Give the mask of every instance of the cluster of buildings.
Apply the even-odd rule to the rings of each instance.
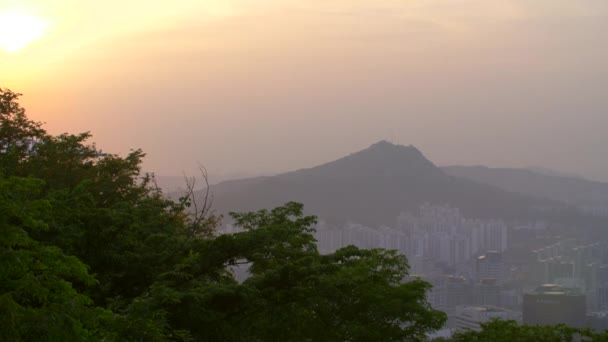
[[[500,220],[479,220],[465,219],[458,208],[426,204],[421,206],[419,215],[403,213],[397,217],[395,227],[384,226],[372,228],[355,223],[348,223],[342,226],[333,226],[322,223],[318,225],[316,234],[319,250],[323,253],[330,253],[340,248],[350,245],[355,245],[362,248],[379,248],[394,249],[407,256],[410,261],[416,258],[421,259],[430,259],[450,267],[466,263],[476,256],[485,251],[504,251],[508,248],[507,237],[507,224]]]
[[[587,214],[595,216],[604,217],[608,217],[608,206],[604,205],[584,205],[579,207],[579,210],[584,213]]]
[[[353,222],[338,227],[322,223],[317,227],[316,236],[320,253],[330,253],[342,247],[353,245],[363,248],[383,248],[396,250],[407,256],[410,266],[410,278],[419,277],[432,284],[432,288],[427,295],[427,299],[432,306],[448,314],[448,327],[450,332],[479,328],[480,324],[494,318],[510,319],[527,324],[541,325],[562,323],[574,326],[590,326],[605,330],[608,326],[608,245],[604,242],[584,243],[579,240],[560,240],[540,248],[512,251],[509,243],[530,240],[548,233],[547,225],[541,222],[521,223],[509,223],[499,220],[465,218],[459,209],[447,206],[424,204],[418,214],[403,213],[397,217],[394,227],[383,226],[374,229]]]
[[[464,218],[459,209],[446,206],[439,206],[426,204],[421,206],[419,215],[415,216],[410,213],[403,213],[397,219],[397,229],[405,234],[409,243],[406,253],[410,258],[417,257],[424,257],[433,259],[450,266],[467,262],[473,257],[485,251],[496,251],[503,252],[508,248],[507,235],[507,224],[500,220],[491,220],[469,219]]]
[[[347,223],[341,226],[332,226],[322,222],[318,226],[315,234],[318,250],[323,254],[333,253],[338,249],[351,245],[366,249],[375,248],[383,248],[396,250],[405,255],[407,248],[407,240],[405,235],[401,232],[386,226],[381,226],[375,229],[356,223]]]
[[[547,284],[538,287],[532,291],[523,294],[523,306],[521,311],[508,309],[491,305],[457,305],[450,316],[451,322],[451,331],[458,332],[469,330],[479,330],[482,323],[487,322],[493,319],[511,320],[530,325],[554,325],[559,323],[574,327],[586,327],[590,321],[587,317],[585,295],[576,290],[564,288],[554,284]]]
[[[514,320],[521,323],[535,325],[564,324],[581,327],[588,326],[603,330],[608,328],[608,243],[603,241],[587,242],[580,238],[566,239],[557,234],[553,234],[544,222],[505,222],[501,220],[466,219],[456,207],[424,204],[417,215],[406,213],[397,216],[394,227],[382,226],[374,228],[355,223],[334,226],[322,222],[317,225],[315,234],[319,251],[324,254],[352,244],[364,249],[377,248],[396,250],[407,256],[410,267],[410,279],[421,278],[433,286],[427,294],[427,300],[434,308],[448,313],[448,322],[442,336],[469,329],[480,329],[480,324],[494,318]],[[240,282],[249,276],[246,266],[233,269]],[[239,229],[228,225],[221,233],[234,233]]]
[[[608,311],[608,245],[604,242],[596,242],[588,244],[579,244],[577,240],[569,239],[533,251],[535,259],[529,264],[527,282],[540,284],[549,283],[556,284],[566,288],[575,290],[586,295],[586,300],[589,311],[598,312]]]
[[[523,322],[532,325],[552,325],[560,323],[575,327],[583,327],[587,325],[587,311],[585,295],[580,291],[576,289],[566,288],[553,284],[545,284],[523,295]]]
[[[415,258],[413,268],[427,271],[422,273],[412,273],[411,277],[419,277],[431,283],[433,287],[428,296],[429,302],[436,308],[447,311],[463,304],[470,304],[500,306],[512,302],[508,293],[502,290],[507,277],[507,271],[501,252],[491,251],[472,259],[465,275],[445,273],[443,269],[434,266],[431,259],[425,259],[421,264],[420,259]]]

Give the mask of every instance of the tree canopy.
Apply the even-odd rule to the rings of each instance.
[[[2,341],[270,341],[409,341],[424,340],[428,333],[440,328],[445,321],[445,314],[431,309],[424,296],[430,285],[420,280],[402,282],[408,271],[407,259],[393,251],[365,250],[350,246],[325,256],[318,252],[313,234],[316,217],[303,215],[302,204],[292,203],[270,210],[232,214],[232,221],[243,230],[230,234],[218,234],[217,229],[221,218],[214,216],[207,203],[197,204],[191,191],[176,201],[168,200],[155,184],[153,175],[142,172],[143,151],[135,149],[124,157],[103,153],[90,143],[90,133],[51,135],[39,123],[28,119],[16,93],[0,89],[0,334]],[[235,267],[248,267],[249,277],[239,283],[233,273]]]
[[[526,325],[522,325],[518,324],[514,321],[492,320],[481,324],[481,331],[469,331],[457,334],[450,340],[454,342],[484,342],[488,341],[503,342],[511,342],[515,341],[522,342],[562,342],[585,341],[594,341],[599,342],[604,341],[608,341],[608,332],[596,332],[591,329],[586,329],[570,327],[563,325],[544,326]]]

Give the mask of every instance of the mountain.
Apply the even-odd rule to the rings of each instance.
[[[450,166],[442,168],[444,172],[450,175],[467,179],[498,187],[504,190],[531,196],[535,196],[576,205],[593,205],[608,206],[608,183],[591,181],[577,177],[560,175],[554,173],[540,172],[536,170],[504,168],[490,168],[482,166]]]
[[[195,189],[201,190],[205,188],[205,184],[198,174],[194,173],[195,174],[190,174],[178,176],[168,175],[161,175],[155,174],[155,180],[158,186],[166,193],[179,197],[184,193],[186,186],[186,178],[194,177],[198,180],[195,185]],[[217,183],[229,180],[238,179],[245,177],[249,177],[251,175],[235,174],[210,174],[208,177],[210,181]]]
[[[535,214],[533,208],[555,206],[554,202],[508,192],[496,187],[449,175],[429,161],[419,150],[412,146],[398,146],[382,140],[361,151],[322,165],[269,177],[261,177],[223,182],[212,187],[215,208],[220,214],[232,211],[247,211],[274,207],[292,201],[304,203],[306,211],[331,222],[353,221],[369,225],[394,224],[397,216],[404,211],[416,212],[422,203],[448,204],[459,208],[467,218],[524,218]]]
[[[584,179],[586,178],[582,176],[577,174],[564,172],[555,170],[548,168],[536,166],[526,167],[525,169],[538,173],[549,176],[553,176],[571,178]]]

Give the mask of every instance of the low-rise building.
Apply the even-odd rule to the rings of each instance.
[[[585,295],[575,290],[563,288],[557,285],[552,284],[548,284],[539,287],[533,292],[524,294],[523,299],[523,320],[525,324],[534,325],[547,325],[564,324],[576,327],[581,327],[585,325],[586,305],[586,299]]]
[[[454,328],[456,332],[461,332],[471,330],[480,331],[480,324],[494,319],[511,320],[520,321],[519,316],[517,312],[494,306],[457,306],[453,316]]]

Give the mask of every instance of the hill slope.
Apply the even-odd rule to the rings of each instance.
[[[448,175],[423,156],[419,150],[412,146],[399,146],[383,141],[351,155],[316,167],[294,171],[270,177],[261,177],[220,183],[212,188],[215,198],[214,206],[218,212],[245,211],[274,207],[289,201],[303,202],[306,209],[324,219],[335,222],[353,221],[370,225],[393,224],[401,211],[417,211],[420,205],[426,202],[451,205],[460,208],[466,217],[483,218],[524,218],[533,215],[531,208],[535,206],[554,206],[553,202],[507,192],[496,187]]]
[[[450,166],[442,168],[447,174],[495,186],[505,190],[531,196],[540,197],[577,205],[601,205],[608,206],[608,183],[597,182],[579,178],[545,174],[532,170],[525,169],[491,168],[480,166]]]

